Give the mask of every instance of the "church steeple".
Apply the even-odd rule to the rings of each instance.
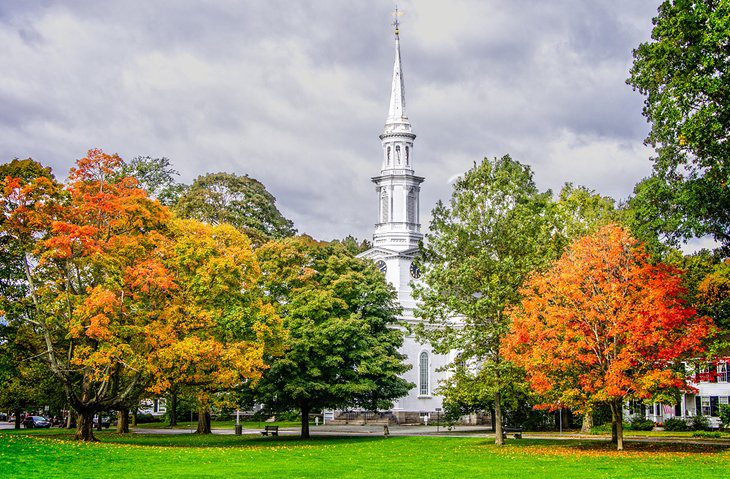
[[[395,35],[395,55],[389,109],[384,128],[379,137],[382,143],[383,157],[380,176],[373,178],[379,198],[379,217],[374,236],[374,245],[398,251],[412,250],[418,247],[418,242],[423,236],[420,232],[420,206],[419,201],[420,185],[424,179],[414,175],[413,164],[413,147],[416,136],[412,131],[411,125],[405,109],[405,89],[400,48],[400,33],[396,8]]]
[[[396,7],[395,36],[395,58],[393,72],[390,103],[388,115],[386,120],[385,131],[401,130],[410,132],[411,128],[406,112],[405,89],[401,60],[399,23],[397,17],[398,11]]]

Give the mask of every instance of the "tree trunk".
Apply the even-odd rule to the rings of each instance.
[[[589,411],[584,414],[583,418],[583,422],[581,428],[581,433],[588,434],[591,430],[593,426],[592,416],[592,412]]]
[[[97,422],[96,427],[98,431],[102,431],[103,428],[102,423],[102,415],[101,411],[100,411],[97,416]]]
[[[611,402],[612,417],[614,421],[615,441],[616,446],[617,450],[621,451],[624,449],[623,438],[623,420],[622,401],[619,400]],[[613,442],[613,436],[612,439]]]
[[[129,433],[129,409],[118,410],[117,432],[122,434]]]
[[[86,442],[95,442],[96,440],[93,434],[93,423],[94,411],[87,410],[79,413],[77,419],[77,427],[75,437],[78,440]]]
[[[309,406],[301,406],[301,437],[305,439],[311,438],[310,437],[309,424],[308,419],[310,410]]]
[[[495,435],[495,445],[504,445],[503,430],[502,418],[501,403],[501,393],[496,391],[494,399]]]
[[[169,420],[169,427],[173,427],[177,425],[177,392],[172,392],[170,397]]]
[[[196,432],[198,434],[211,434],[211,420],[210,413],[207,407],[205,408],[200,408],[198,412],[198,424]]]
[[[137,425],[137,416],[138,408],[136,407],[132,409],[132,414],[131,427],[136,427]]]
[[[14,409],[15,417],[14,429],[20,429],[21,427],[21,408],[17,407]]]
[[[491,428],[491,432],[496,432],[495,426],[496,422],[496,419],[495,412],[494,408],[490,408],[490,414]]]
[[[69,408],[67,412],[66,425],[66,429],[73,429],[73,415],[75,412]]]

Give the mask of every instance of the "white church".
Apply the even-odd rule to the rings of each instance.
[[[419,241],[424,237],[420,230],[420,209],[419,194],[424,178],[416,175],[414,168],[414,142],[416,137],[406,112],[405,89],[401,60],[399,31],[397,20],[395,26],[395,56],[389,109],[384,128],[379,137],[382,144],[382,160],[379,174],[372,178],[377,195],[378,215],[373,238],[373,247],[358,256],[373,260],[398,293],[398,299],[403,311],[399,319],[412,326],[421,321],[413,315],[416,304],[412,295],[411,283],[419,280],[420,272],[413,261],[419,250]],[[424,421],[424,416],[435,418],[435,413],[442,408],[442,397],[435,394],[440,382],[448,373],[438,371],[453,359],[449,356],[434,354],[429,344],[419,343],[412,332],[406,336],[401,352],[412,367],[403,377],[417,386],[394,404],[392,412],[398,423],[410,423]]]

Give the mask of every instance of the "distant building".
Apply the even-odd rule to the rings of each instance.
[[[675,418],[681,418],[687,420],[699,414],[706,416],[709,420],[711,427],[717,428],[721,425],[718,415],[721,405],[728,405],[730,401],[730,358],[724,358],[711,364],[700,366],[698,371],[694,370],[692,365],[687,365],[688,373],[690,377],[690,385],[697,390],[697,394],[683,394],[678,404],[665,404],[657,403],[650,405],[646,405],[635,402],[627,404],[625,410],[625,418],[629,419],[636,415],[640,415],[657,423],[663,423],[666,419]]]

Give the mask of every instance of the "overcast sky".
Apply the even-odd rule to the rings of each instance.
[[[261,180],[276,197],[279,208],[302,231],[322,240],[353,235],[370,238],[377,213],[377,196],[369,178],[379,173],[381,149],[378,137],[386,118],[394,52],[390,1],[95,1],[1,0],[0,9],[0,161],[30,157],[50,166],[63,178],[74,161],[94,146],[129,159],[139,155],[170,157],[186,183],[202,173],[224,171],[247,174]],[[621,200],[629,196],[635,183],[649,174],[651,151],[642,144],[649,128],[641,114],[643,97],[626,85],[632,49],[649,37],[659,0],[417,0],[401,2],[401,41],[408,114],[417,135],[413,163],[417,174],[426,177],[421,200],[424,227],[436,200],[450,196],[450,181],[482,158],[508,154],[533,168],[539,188],[557,190],[568,180]]]

